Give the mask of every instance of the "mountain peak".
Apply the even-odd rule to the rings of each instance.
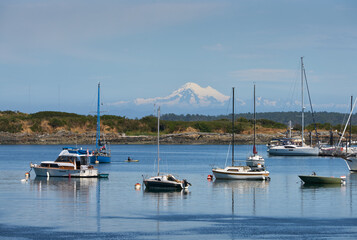
[[[186,105],[207,106],[211,105],[222,104],[229,99],[229,96],[226,96],[209,86],[204,88],[195,83],[191,82],[188,82],[180,88],[171,93],[169,96],[164,97],[160,97],[145,99],[139,98],[135,100],[136,105],[157,103],[167,105],[177,105],[175,104]]]

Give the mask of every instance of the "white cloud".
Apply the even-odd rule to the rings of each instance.
[[[124,105],[130,103],[130,101],[117,101],[119,102],[109,103],[106,105],[113,106]]]

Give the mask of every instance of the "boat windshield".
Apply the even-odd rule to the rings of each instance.
[[[73,156],[60,156],[55,160],[55,162],[59,162],[74,163],[77,159],[77,157]]]
[[[88,157],[86,156],[80,156],[80,165],[88,165]]]

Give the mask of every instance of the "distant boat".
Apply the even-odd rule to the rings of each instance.
[[[128,157],[128,159],[124,161],[127,162],[139,162],[139,160],[131,159],[133,158]]]
[[[100,135],[100,83],[98,83],[98,92],[97,111],[97,119],[96,138],[96,148],[93,152],[93,156],[91,158],[91,163],[110,163],[111,161],[111,152],[109,148],[109,146],[106,142],[101,140]]]
[[[149,178],[144,179],[143,181],[147,190],[159,190],[176,189],[180,190],[181,189],[187,189],[191,184],[187,182],[187,180],[186,179],[180,180],[176,179],[172,174],[160,174],[160,170],[159,166],[160,160],[159,142],[160,120],[160,108],[159,106],[157,113],[158,124],[157,126],[158,130],[157,137],[157,143],[158,149],[157,153],[158,169],[157,175]]]
[[[343,184],[345,181],[345,177],[331,177],[317,176],[316,173],[311,174],[313,175],[299,175],[299,178],[306,184]]]
[[[248,157],[246,163],[247,166],[254,167],[265,167],[265,162],[264,158],[260,155],[258,153],[256,149],[256,118],[255,99],[255,83],[254,85],[254,123],[254,131],[253,150],[253,154]]]
[[[232,88],[232,143],[232,166],[228,166],[223,169],[221,168],[213,168],[212,171],[216,179],[220,179],[241,180],[262,180],[269,179],[269,172],[265,170],[265,168],[261,166],[254,167],[246,166],[235,166],[234,163],[234,88]]]
[[[304,89],[303,85],[304,81],[304,68],[303,59],[301,56],[301,86],[302,108],[302,115],[301,120],[302,124],[301,137],[301,145],[290,144],[290,145],[273,146],[269,148],[267,150],[270,155],[285,156],[318,156],[319,152],[319,148],[318,147],[306,146],[304,144],[304,108],[305,110],[304,103]]]
[[[30,167],[35,171],[37,177],[72,177],[76,178],[103,177],[108,177],[108,174],[100,174],[97,169],[90,165],[89,164],[89,159],[91,156],[91,152],[87,150],[77,149],[79,148],[64,147],[61,152],[55,161],[44,161],[39,165],[30,163]]]

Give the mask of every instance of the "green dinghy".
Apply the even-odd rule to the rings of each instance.
[[[306,184],[344,184],[345,182],[345,176],[337,177],[330,177],[318,176],[314,173],[311,175],[299,175],[299,178]]]

